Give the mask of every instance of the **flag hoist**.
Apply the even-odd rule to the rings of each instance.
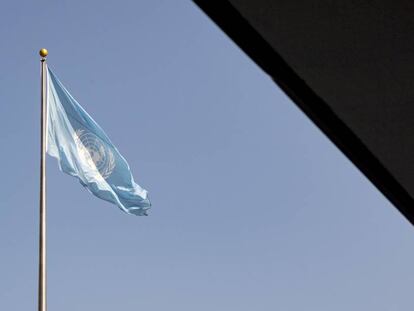
[[[146,216],[151,204],[148,198],[148,193],[135,182],[128,164],[103,130],[80,105],[66,89],[46,63],[47,49],[41,49],[39,53],[41,57],[41,150],[40,173],[40,216],[39,239],[39,273],[38,296],[38,311],[46,311],[46,201],[46,152],[58,160],[60,170],[78,179],[79,182],[93,194],[99,198],[117,205],[123,211],[128,214],[140,216]],[[145,150],[142,135],[137,135],[129,140],[138,149]]]

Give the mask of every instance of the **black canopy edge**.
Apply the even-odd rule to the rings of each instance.
[[[228,1],[194,0],[197,5],[260,67],[261,67],[296,104],[329,138],[371,181],[397,208],[410,222],[414,225],[414,200],[408,193],[350,129],[330,108],[328,104],[314,92],[268,43]]]

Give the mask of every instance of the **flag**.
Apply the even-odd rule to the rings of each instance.
[[[101,128],[70,94],[52,71],[48,67],[47,72],[47,153],[58,160],[60,170],[77,178],[84,187],[97,197],[115,204],[126,213],[137,215],[147,215],[147,211],[151,205],[148,196],[147,191],[135,183],[128,164]]]

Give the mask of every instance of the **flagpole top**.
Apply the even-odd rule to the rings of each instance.
[[[46,58],[48,54],[48,50],[44,48],[42,48],[41,50],[40,48],[39,55],[43,58],[41,59],[45,59]]]

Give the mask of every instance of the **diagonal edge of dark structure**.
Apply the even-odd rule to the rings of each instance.
[[[410,222],[414,225],[414,200],[409,194],[351,130],[347,126],[330,108],[294,71],[282,58],[243,17],[228,1],[194,0],[197,5],[260,67],[265,71],[296,104],[330,139],[371,181],[397,208]]]

